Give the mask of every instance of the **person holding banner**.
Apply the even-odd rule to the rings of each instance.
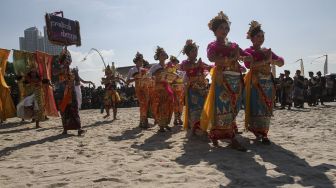
[[[264,41],[264,32],[261,28],[261,24],[256,21],[252,21],[250,24],[250,27],[247,33],[247,39],[250,39],[253,45],[245,50],[245,52],[251,54],[253,57],[253,61],[245,61],[245,66],[250,69],[245,78],[246,106],[245,113],[245,127],[255,135],[257,141],[260,141],[265,144],[271,144],[267,136],[269,128],[271,116],[273,115],[273,108],[275,97],[275,87],[271,70],[271,65],[276,65],[280,67],[284,64],[284,60],[272,52],[271,49],[261,48]]]
[[[67,134],[67,130],[78,130],[78,136],[83,135],[86,131],[81,128],[81,123],[79,114],[78,103],[76,95],[75,86],[75,76],[71,70],[70,65],[72,62],[71,54],[67,49],[67,47],[65,47],[60,54],[60,58],[59,62],[61,66],[59,72],[54,71],[54,73],[59,75],[59,85],[64,91],[63,97],[61,101],[59,106],[62,119],[63,129],[63,134]]]
[[[207,96],[201,117],[201,127],[204,132],[210,129],[209,136],[214,146],[218,146],[218,140],[229,140],[232,148],[241,151],[247,151],[235,138],[235,119],[241,107],[242,100],[243,82],[242,74],[240,68],[239,60],[244,60],[251,59],[251,55],[245,52],[235,43],[230,42],[227,40],[227,36],[230,30],[230,22],[227,16],[221,11],[218,15],[210,21],[208,25],[210,30],[212,30],[216,37],[215,41],[210,43],[207,48],[207,56],[210,61],[215,63],[215,65],[210,72],[212,81],[209,92]]]
[[[202,132],[200,128],[200,119],[203,107],[208,90],[208,80],[207,82],[206,77],[211,67],[203,62],[200,58],[197,60],[198,51],[198,47],[195,42],[191,40],[187,40],[182,52],[183,54],[187,55],[188,58],[181,63],[180,67],[181,71],[185,72],[185,101],[184,124],[184,129],[191,129],[193,134],[201,134]]]
[[[164,49],[158,46],[154,55],[154,59],[159,61],[159,63],[152,66],[149,71],[149,75],[154,79],[155,83],[154,89],[152,95],[153,98],[152,103],[152,108],[154,117],[160,128],[158,132],[165,132],[166,130],[171,131],[171,127],[168,126],[170,123],[173,111],[174,94],[171,87],[169,83],[174,78],[170,77],[175,74],[168,74],[167,69],[165,62],[168,58],[168,56]]]
[[[172,87],[174,94],[174,102],[173,106],[174,118],[174,125],[183,125],[182,116],[183,109],[184,103],[184,88],[183,77],[182,73],[184,73],[180,71],[179,60],[174,56],[170,56],[170,62],[167,63],[167,71],[179,75],[179,78],[175,81],[172,83]]]
[[[147,75],[148,69],[144,68],[143,67],[143,63],[144,61],[143,56],[141,53],[137,52],[133,61],[134,62],[136,66],[132,68],[129,70],[126,82],[127,86],[128,85],[133,82],[135,82],[135,92],[139,103],[140,111],[140,120],[139,127],[145,129],[149,128],[148,122],[149,104],[150,97],[149,96],[149,90],[148,85],[151,81],[151,80]]]

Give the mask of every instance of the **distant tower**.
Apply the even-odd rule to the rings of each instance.
[[[59,55],[62,49],[62,46],[51,44],[48,39],[46,31],[46,27],[44,27],[44,35],[43,37],[41,33],[36,27],[32,27],[25,30],[24,31],[24,37],[19,37],[20,49],[21,50],[23,50],[31,52],[40,51],[45,52],[52,55]]]
[[[38,40],[41,35],[36,27],[32,27],[25,30],[24,31],[24,37],[20,37],[19,42],[20,40],[20,50],[23,50],[31,52],[36,52],[34,51],[38,50]]]

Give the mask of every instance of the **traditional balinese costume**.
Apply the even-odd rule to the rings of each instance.
[[[174,102],[173,106],[174,118],[174,125],[182,125],[183,123],[181,117],[182,119],[182,115],[184,104],[184,89],[183,76],[183,72],[179,71],[179,62],[176,57],[172,56],[170,58],[170,62],[167,63],[167,71],[171,73],[178,74],[179,76],[179,78],[177,79],[171,84],[173,92],[174,92]]]
[[[271,116],[273,115],[273,108],[275,97],[275,87],[274,80],[272,75],[271,68],[272,61],[278,61],[283,62],[283,59],[275,54],[269,49],[263,48],[258,49],[252,46],[246,49],[245,52],[251,54],[253,58],[253,62],[249,62],[245,61],[245,66],[250,69],[245,78],[246,105],[245,114],[245,127],[250,131],[254,133],[257,138],[261,139],[263,138],[268,143],[267,135],[269,128]],[[261,25],[255,21],[250,22],[250,29],[249,29],[247,38],[251,39],[253,35],[259,32],[263,32],[261,29]]]
[[[240,146],[240,145],[235,138],[235,119],[241,107],[243,87],[243,80],[238,60],[241,56],[245,57],[250,55],[243,51],[236,43],[228,42],[227,40],[223,41],[216,40],[216,41],[210,43],[207,48],[207,55],[210,61],[215,61],[215,65],[210,72],[212,81],[203,110],[201,117],[201,127],[204,132],[210,129],[209,136],[215,146],[219,145],[217,140],[228,139],[232,141],[232,146],[239,150],[245,151],[246,149]],[[219,15],[210,21],[209,27],[214,33],[221,24],[225,24],[229,25],[228,17],[221,11]],[[222,60],[218,62],[215,60],[220,58]]]
[[[34,98],[33,108],[33,116],[32,118],[36,121],[41,121],[45,119],[45,110],[44,95],[42,87],[42,79],[41,81],[40,77],[35,77],[31,76],[33,72],[29,72],[25,79],[25,82],[27,86],[26,93],[28,97],[31,96],[35,97]],[[35,74],[38,74],[36,69],[35,72],[36,70]]]
[[[139,127],[144,128],[148,128],[148,121],[149,107],[150,109],[149,102],[150,98],[149,94],[149,90],[148,86],[152,81],[153,80],[147,76],[148,69],[144,68],[139,63],[139,66],[137,65],[129,70],[126,82],[129,83],[133,78],[135,82],[135,91],[138,101],[140,109],[140,120]],[[137,64],[139,60],[140,61],[143,61],[143,55],[138,52],[137,52],[136,56],[133,60],[133,62]]]
[[[151,102],[153,115],[156,121],[160,127],[160,132],[164,132],[165,129],[170,130],[172,129],[168,126],[170,123],[173,111],[174,94],[170,85],[171,80],[170,76],[175,74],[168,73],[167,68],[163,60],[158,64],[152,66],[149,71],[149,76],[153,77],[154,81],[155,81],[155,85],[153,89],[152,96],[153,98]],[[159,60],[163,53],[168,59],[168,56],[162,48],[158,47],[156,53],[154,57],[155,60]]]
[[[184,79],[185,85],[185,101],[184,124],[184,129],[191,129],[193,133],[197,133],[201,130],[200,127],[200,120],[203,107],[207,95],[208,89],[208,81],[206,80],[206,76],[209,71],[209,66],[207,65],[200,59],[196,62],[196,56],[194,61],[188,59],[183,61],[180,65],[180,70],[184,71],[185,75]],[[190,40],[187,40],[185,47],[184,45],[183,54],[189,55],[190,51],[198,49],[198,46]]]
[[[59,62],[61,66],[60,65],[59,84],[59,88],[64,91],[63,98],[62,98],[59,106],[62,119],[63,129],[64,129],[63,134],[67,134],[68,129],[69,130],[78,130],[78,135],[82,135],[85,131],[81,129],[81,124],[78,105],[77,96],[75,89],[75,76],[73,71],[69,67],[72,61],[70,52],[65,48],[62,52],[60,56],[60,60]]]
[[[22,99],[17,106],[17,116],[25,120],[29,119],[33,119],[36,123],[36,127],[39,128],[39,122],[45,119],[45,105],[44,94],[42,86],[42,78],[40,74],[39,75],[38,65],[36,61],[36,54],[34,53],[19,51],[15,50],[13,55],[14,57],[14,68],[16,69],[16,73],[21,76],[20,77],[19,83],[22,83],[20,91],[22,95]]]
[[[109,111],[111,107],[113,110],[113,115],[114,119],[116,119],[117,113],[117,102],[118,104],[121,100],[119,93],[116,90],[116,82],[122,79],[116,77],[115,73],[114,64],[112,65],[113,66],[112,68],[108,65],[105,69],[105,77],[103,78],[101,83],[105,85],[104,104],[107,115],[103,117],[105,118],[108,117],[110,115]]]

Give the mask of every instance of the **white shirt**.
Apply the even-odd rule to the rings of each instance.
[[[152,66],[149,71],[149,76],[153,76],[153,75],[157,70],[165,68],[163,67],[159,64],[156,64]]]
[[[139,70],[139,68],[135,66],[136,67],[131,68],[128,73],[126,81],[127,79],[127,81],[131,79],[129,78],[132,78],[135,73],[138,73],[141,68]]]

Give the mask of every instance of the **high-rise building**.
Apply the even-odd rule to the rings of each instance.
[[[52,55],[59,55],[62,49],[62,46],[51,44],[48,38],[47,34],[46,27],[44,27],[44,35],[43,37],[41,33],[36,27],[32,27],[25,30],[24,31],[24,37],[19,37],[20,49],[21,50],[23,50],[31,52],[35,52],[36,50],[45,52]]]
[[[55,45],[51,43],[50,42],[48,38],[47,31],[47,29],[44,25],[44,46],[45,52],[53,55],[59,55],[62,50],[62,46],[56,45]]]

